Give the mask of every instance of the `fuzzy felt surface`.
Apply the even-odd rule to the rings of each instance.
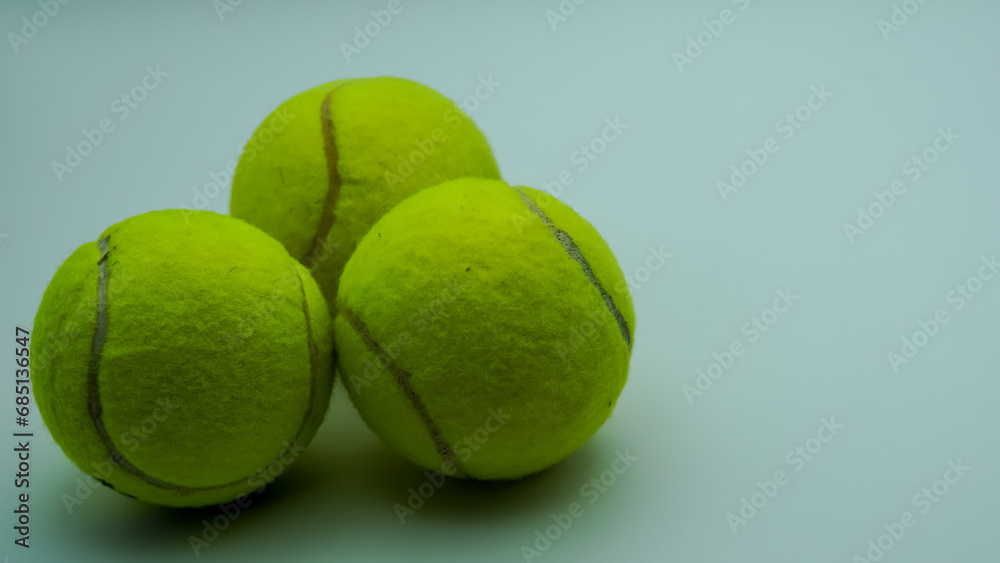
[[[359,240],[384,213],[419,190],[461,177],[500,178],[500,173],[485,136],[459,107],[436,91],[416,82],[392,77],[339,80],[305,91],[284,102],[261,124],[243,152],[233,182],[230,209],[232,215],[252,223],[282,242],[292,255],[308,266],[333,307],[340,273]]]
[[[305,269],[276,241],[242,221],[210,212],[158,211],[130,218],[109,228],[98,239],[106,239],[106,257],[98,242],[85,243],[63,263],[45,292],[35,320],[32,359],[32,377],[39,409],[56,442],[79,468],[121,492],[153,503],[175,506],[202,506],[226,501],[261,487],[287,466],[314,435],[327,409],[332,386],[332,325],[322,293]],[[103,311],[99,311],[101,263],[105,269]],[[103,343],[95,356],[95,338],[103,321]]]
[[[627,378],[635,316],[622,273],[609,247],[592,226],[559,201],[531,188],[511,188],[501,181],[461,179],[420,192],[386,214],[364,238],[343,271],[338,297],[338,314],[335,325],[340,371],[353,402],[366,422],[390,447],[419,465],[439,471],[449,456],[458,463],[458,474],[483,479],[512,479],[545,469],[580,447],[609,417]],[[626,326],[624,334],[602,293],[602,287]],[[566,248],[574,248],[593,272],[591,277]],[[441,435],[436,437],[419,412],[423,407]],[[549,218],[551,228],[524,198]]]

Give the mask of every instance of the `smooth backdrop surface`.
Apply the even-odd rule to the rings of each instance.
[[[880,554],[883,562],[996,561],[1000,462],[997,349],[1000,279],[987,265],[1000,251],[1000,191],[997,184],[1000,4],[984,1],[609,1],[475,2],[403,0],[387,25],[369,23],[389,2],[188,1],[167,3],[72,0],[44,18],[43,2],[7,1],[0,4],[0,124],[0,334],[4,384],[0,386],[0,434],[14,433],[14,326],[30,327],[44,288],[64,258],[111,224],[147,210],[187,206],[227,212],[229,185],[205,188],[239,155],[239,146],[274,106],[302,89],[343,77],[393,75],[419,80],[464,105],[489,138],[508,182],[549,188],[600,229],[633,282],[637,328],[630,378],[612,419],[582,450],[549,471],[513,484],[446,483],[402,524],[395,511],[426,478],[382,446],[357,417],[339,384],[326,425],[303,458],[214,537],[204,527],[219,511],[176,511],[147,506],[100,487],[69,512],[63,495],[78,495],[80,472],[63,456],[32,409],[30,550],[14,545],[16,442],[8,436],[0,453],[0,556],[12,563],[82,561],[159,563],[195,560],[190,537],[215,538],[196,555],[203,561],[520,561],[853,562]],[[53,169],[105,118],[114,128],[70,172]],[[550,546],[538,538],[572,502],[584,511]],[[119,98],[145,82],[148,88],[132,108]],[[622,474],[608,473],[619,454],[636,458]],[[617,120],[620,131],[611,143],[592,141]],[[604,151],[590,160],[579,151],[590,144]],[[367,26],[378,33],[366,44],[356,35]],[[33,35],[22,17],[44,23]],[[943,309],[947,324],[928,324]],[[364,45],[347,56],[343,44]]]

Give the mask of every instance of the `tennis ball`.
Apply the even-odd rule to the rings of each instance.
[[[422,191],[391,210],[365,236],[344,269],[338,294],[338,314],[334,322],[340,372],[354,405],[372,430],[390,447],[418,465],[450,475],[483,479],[514,479],[549,467],[580,447],[609,417],[626,381],[634,333],[635,314],[625,279],[608,245],[587,221],[546,193],[493,180],[461,179]]]
[[[171,506],[203,506],[225,502],[265,486],[297,457],[313,436],[327,409],[332,385],[332,322],[317,284],[277,241],[242,221],[205,211],[191,213],[174,209],[136,216],[110,227],[96,241],[83,244],[62,264],[44,293],[35,321],[30,355],[31,375],[38,408],[55,441],[81,470],[119,492],[152,503]]]
[[[343,79],[305,91],[284,102],[260,125],[243,151],[233,178],[230,213],[260,228],[284,244],[290,253],[312,272],[332,307],[335,301],[338,277],[358,241],[385,212],[418,190],[461,177],[500,178],[497,165],[485,137],[458,106],[428,86],[400,78]]]

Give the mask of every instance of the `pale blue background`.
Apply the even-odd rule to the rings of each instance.
[[[893,1],[807,2],[713,2],[587,1],[553,31],[544,14],[559,2],[410,2],[349,65],[339,48],[387,2],[243,2],[220,20],[211,2],[87,2],[73,0],[15,55],[7,40],[0,47],[2,128],[0,148],[0,332],[9,335],[0,356],[13,358],[13,325],[30,326],[43,290],[63,258],[111,224],[146,210],[192,205],[194,191],[238,156],[238,146],[277,104],[301,90],[342,77],[396,75],[422,81],[458,101],[473,93],[481,75],[502,83],[471,115],[488,136],[508,181],[538,186],[570,168],[576,179],[560,196],[601,230],[627,273],[634,273],[660,245],[673,256],[634,293],[638,321],[630,378],[613,418],[582,450],[550,471],[508,486],[449,482],[402,526],[391,508],[423,481],[420,472],[389,453],[360,422],[339,386],[327,423],[304,457],[199,557],[207,561],[524,561],[520,549],[580,496],[580,487],[609,467],[619,449],[640,458],[544,555],[540,561],[849,562],[904,511],[916,512],[910,498],[943,474],[949,460],[960,459],[973,469],[882,558],[885,562],[996,561],[1000,458],[997,348],[1000,277],[963,310],[954,313],[945,295],[977,271],[981,257],[1000,252],[1000,193],[997,182],[1000,6],[996,2],[931,0],[886,42],[877,23],[891,16]],[[0,455],[2,556],[12,563],[64,561],[186,561],[194,557],[186,539],[217,513],[159,510],[101,488],[70,516],[60,501],[81,474],[62,454],[33,412],[31,550],[13,546],[13,443]],[[939,127],[950,127],[962,137],[865,235],[850,244],[841,227],[897,177],[905,160],[931,144]],[[775,131],[775,123],[823,84],[835,94],[739,192],[724,204],[714,185]],[[736,339],[748,342],[740,328],[786,287],[802,297],[706,394],[689,406],[681,389]],[[885,357],[941,306],[953,320],[897,375]],[[50,164],[107,116],[117,127],[75,172],[58,182]],[[792,480],[736,535],[725,517],[779,469]],[[679,71],[671,55],[727,7],[736,18],[693,64]],[[617,116],[630,128],[583,173],[570,162],[571,154]],[[846,427],[798,474],[785,462],[786,452],[807,441],[830,415]],[[146,65],[158,65],[170,75],[123,121],[110,109],[114,99],[143,80]],[[0,32],[16,32],[39,7],[33,1],[0,4]],[[13,431],[13,384],[1,385],[0,430]],[[226,212],[229,186],[207,208]]]

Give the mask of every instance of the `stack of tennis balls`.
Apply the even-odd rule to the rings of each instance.
[[[591,225],[545,192],[504,184],[485,137],[457,105],[430,88],[408,80],[387,77],[336,81],[304,92],[286,101],[257,129],[241,157],[233,182],[230,218],[207,212],[156,211],[120,222],[68,258],[47,288],[36,318],[31,370],[39,409],[55,440],[80,469],[124,494],[166,506],[203,506],[225,502],[260,488],[283,471],[307,445],[325,416],[333,383],[334,355],[351,399],[369,426],[392,448],[419,465],[451,475],[483,479],[512,479],[547,468],[578,448],[607,420],[625,383],[634,332],[633,305],[612,252]]]
[[[298,115],[293,125],[273,134],[266,119],[253,137],[265,148],[244,154],[233,182],[231,213],[271,233],[314,272],[334,314],[339,371],[352,400],[367,424],[392,448],[418,465],[452,475],[486,479],[514,479],[549,467],[582,445],[609,417],[626,380],[634,332],[634,310],[624,277],[609,247],[590,224],[546,193],[503,183],[484,137],[456,105],[427,87],[395,77],[334,82],[292,97],[275,111]]]

